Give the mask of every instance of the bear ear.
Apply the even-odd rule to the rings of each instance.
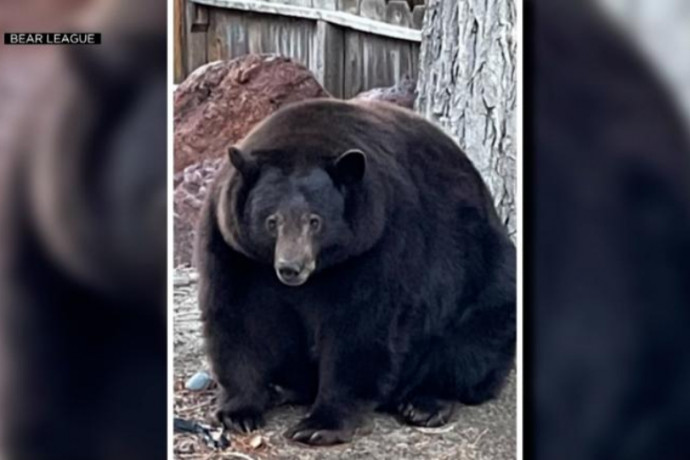
[[[244,176],[248,176],[252,173],[253,169],[251,163],[245,156],[243,152],[235,146],[231,146],[228,151],[229,161],[237,171]]]
[[[363,178],[366,168],[366,155],[360,149],[350,149],[338,157],[334,163],[334,176],[337,182],[349,185],[358,182]]]

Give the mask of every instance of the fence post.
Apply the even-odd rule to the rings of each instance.
[[[316,26],[316,33],[314,36],[314,45],[316,56],[316,65],[315,74],[318,81],[322,84],[324,88],[334,96],[339,98],[343,97],[344,75],[344,64],[343,60],[344,52],[344,35],[342,30],[338,27],[318,19]]]
[[[186,37],[185,4],[184,0],[175,0],[174,5],[174,82],[177,83],[181,82],[187,74],[186,63]]]

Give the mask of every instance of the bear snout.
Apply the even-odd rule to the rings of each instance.
[[[303,260],[292,260],[278,259],[275,264],[275,270],[279,280],[284,284],[291,286],[298,286],[304,284],[311,274],[314,268],[314,263]]]

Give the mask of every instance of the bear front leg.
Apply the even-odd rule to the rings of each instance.
[[[242,432],[249,432],[262,426],[264,422],[264,413],[276,403],[276,386],[285,386],[284,390],[298,392],[315,385],[316,376],[309,365],[306,338],[306,334],[299,318],[274,295],[270,287],[263,284],[263,278],[255,276],[251,266],[243,265],[241,260],[236,260],[231,264],[220,264],[201,279],[200,299],[207,352],[221,390],[217,419],[231,430]]]
[[[268,407],[270,398],[269,389],[269,379],[266,359],[257,352],[258,348],[255,343],[256,336],[251,333],[236,314],[221,310],[215,314],[207,316],[204,320],[204,329],[208,356],[220,388],[219,406],[215,416],[226,428],[239,432],[250,432],[264,425],[264,414]],[[225,309],[236,308],[227,303]]]
[[[264,414],[268,408],[269,403],[268,382],[265,371],[253,362],[250,353],[242,357],[242,353],[236,350],[231,353],[227,353],[216,347],[217,352],[209,354],[220,387],[219,404],[216,414],[217,420],[230,430],[238,432],[249,432],[257,429],[264,425]]]
[[[220,388],[219,407],[216,414],[217,419],[229,429],[242,432],[252,431],[263,425],[263,416],[269,405],[269,373],[272,362],[276,358],[270,355],[270,344],[256,342],[260,340],[267,342],[271,340],[271,324],[260,325],[262,310],[256,302],[252,302],[248,292],[251,281],[251,268],[246,260],[226,245],[213,226],[210,231],[201,236],[199,268],[200,277],[199,298],[207,354]]]
[[[391,379],[393,365],[390,353],[380,342],[363,344],[353,340],[354,336],[349,334],[342,334],[350,340],[340,340],[334,337],[327,339],[320,351],[319,386],[317,398],[308,415],[285,433],[288,438],[297,442],[313,445],[332,445],[351,441],[365,414],[372,411],[384,398]]]

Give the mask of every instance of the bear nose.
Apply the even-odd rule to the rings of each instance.
[[[289,281],[296,279],[300,274],[302,270],[301,264],[294,262],[279,262],[277,269],[279,274],[282,279]]]

